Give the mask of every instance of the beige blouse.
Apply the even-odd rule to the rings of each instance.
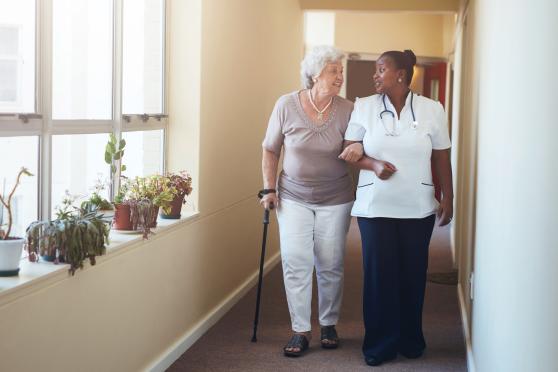
[[[338,96],[334,97],[332,104],[332,110],[326,122],[318,126],[311,121],[304,111],[297,91],[285,95],[279,98],[270,117],[266,134],[262,145],[265,149],[274,153],[279,156],[282,148],[284,149],[283,168],[278,181],[278,197],[311,204],[332,205],[348,203],[354,200],[352,182],[345,162],[337,157],[342,152],[344,136],[353,107],[353,103]]]

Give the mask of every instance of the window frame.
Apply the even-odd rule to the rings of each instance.
[[[162,170],[166,171],[166,150],[168,126],[167,101],[167,68],[166,64],[167,20],[167,0],[161,0],[163,18],[162,23],[161,57],[162,61],[162,113],[146,113],[142,115],[122,115],[123,40],[123,10],[124,0],[112,0],[113,13],[112,88],[112,118],[108,120],[94,120],[52,119],[52,78],[53,56],[53,10],[54,0],[35,0],[35,113],[0,113],[0,137],[15,136],[39,136],[37,187],[38,193],[38,219],[50,219],[51,211],[52,167],[52,136],[59,135],[106,133],[114,133],[119,140],[124,132],[154,130],[163,130],[162,155]],[[117,189],[119,177],[112,183]]]

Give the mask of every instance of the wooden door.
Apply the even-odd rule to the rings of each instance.
[[[366,97],[376,93],[373,81],[373,76],[375,72],[375,61],[355,60],[348,60],[347,63],[346,98],[354,102],[356,97]]]

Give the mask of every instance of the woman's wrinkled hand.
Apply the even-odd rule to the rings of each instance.
[[[372,169],[376,175],[376,176],[382,180],[386,180],[390,178],[397,170],[397,168],[392,164],[386,161],[378,160],[374,160],[373,165],[373,169]]]
[[[276,193],[271,193],[264,195],[260,201],[260,205],[261,205],[266,209],[273,209],[277,207],[279,203],[279,198],[278,198]]]
[[[338,157],[339,158],[350,163],[354,163],[359,161],[362,157],[364,153],[363,146],[362,144],[357,142],[350,145],[346,147],[343,151]]]
[[[440,226],[444,226],[450,223],[453,217],[453,199],[443,198],[441,199],[440,205],[437,212],[437,216],[439,220],[438,225]]]

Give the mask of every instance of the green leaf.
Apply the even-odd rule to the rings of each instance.
[[[115,165],[111,165],[111,172],[114,173],[116,172],[116,166]]]
[[[123,139],[121,139],[119,145],[119,150],[125,149],[124,148],[126,144],[126,141]]]
[[[105,151],[105,153],[104,158],[106,163],[110,165],[112,162],[112,155],[107,151]]]
[[[127,169],[126,165],[121,165],[121,172],[123,172]]]
[[[119,151],[115,153],[114,156],[114,160],[119,160],[121,158],[122,154],[122,153],[123,152]]]

